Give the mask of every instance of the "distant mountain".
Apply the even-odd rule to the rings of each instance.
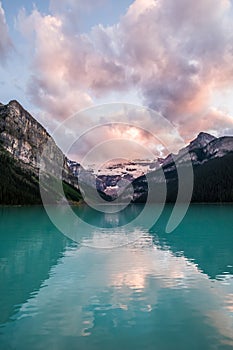
[[[186,147],[181,149],[176,155],[174,154],[170,154],[164,159],[160,159],[160,164],[164,166],[169,166],[169,164],[173,164],[175,160],[176,164],[182,164],[183,163],[187,161],[191,158],[193,164],[199,164],[208,159],[208,155],[206,150],[206,146],[211,142],[217,139],[216,138],[216,137],[207,133],[202,132],[198,134],[197,138],[190,142]]]
[[[194,185],[192,198],[192,202],[233,202],[233,137],[223,137],[217,138],[207,133],[201,132],[189,145],[179,151],[177,155],[171,154],[162,160],[160,158],[161,169],[155,171],[147,174],[147,178],[154,183],[157,192],[157,196],[154,200],[159,202],[162,197],[162,187],[165,176],[167,189],[167,202],[174,202],[177,196],[179,183],[178,184],[177,165],[185,173],[187,166],[188,159],[191,158],[192,162],[194,177]],[[134,194],[133,202],[145,202],[147,198],[147,182],[145,176],[142,176],[133,181]]]
[[[202,132],[198,134],[197,138],[192,141],[184,148],[179,151],[177,155],[171,154],[161,161],[160,162],[163,166],[167,166],[175,161],[178,164],[184,163],[186,161],[191,157],[191,159],[194,165],[201,164],[211,159],[224,156],[233,150],[233,137],[226,137],[228,136],[217,138],[207,133]]]
[[[49,170],[48,173],[53,173],[54,179],[56,176],[55,166],[58,161],[63,165],[63,185],[65,194],[68,200],[75,201],[79,201],[81,197],[78,187],[78,182],[68,165],[68,160],[57,146],[52,138],[48,133],[16,100],[10,102],[6,105],[0,104],[0,164],[1,168],[0,175],[0,204],[40,204],[41,200],[39,188],[39,158],[42,154],[44,145],[49,142],[50,149],[45,163]],[[49,199],[51,203],[58,203],[61,199],[57,192],[51,191],[51,196]]]
[[[109,201],[113,201],[121,192],[120,199],[130,201],[143,203],[147,201],[148,185],[148,180],[153,183],[156,193],[155,202],[163,201],[163,189],[166,185],[167,191],[166,202],[175,202],[177,197],[178,189],[178,185],[177,166],[184,173],[186,184],[181,184],[184,186],[189,184],[189,174],[186,166],[190,164],[190,158],[192,163],[194,177],[192,202],[233,202],[233,137],[222,137],[218,138],[207,133],[200,132],[195,139],[190,142],[187,146],[183,148],[176,154],[169,154],[165,159],[161,158],[145,162],[139,161],[133,163],[134,167],[143,166],[146,171],[144,175],[134,178],[131,172],[126,173],[125,169],[122,164],[117,164],[110,168],[106,168],[106,175],[103,168],[101,174],[86,171],[80,180],[80,183],[88,184],[91,187],[97,186],[97,189],[103,198]],[[129,185],[122,193],[122,186],[123,182],[120,180],[126,180],[130,182],[134,189],[134,194],[132,199]],[[136,168],[135,173],[140,172]],[[94,175],[95,181],[92,180]]]
[[[130,186],[123,191],[118,185],[119,180],[128,180],[134,188],[133,202],[146,202],[148,189],[148,180],[153,183],[156,193],[155,203],[163,200],[163,187],[167,187],[167,194],[166,198],[167,202],[175,202],[178,191],[178,185],[177,166],[184,174],[188,173],[185,179],[186,184],[181,185],[187,185],[189,181],[189,176],[187,168],[188,163],[190,166],[190,158],[192,163],[194,176],[194,184],[192,199],[193,202],[233,202],[233,137],[222,137],[218,138],[207,133],[200,132],[195,139],[190,142],[187,146],[183,148],[176,154],[169,154],[166,158],[162,158],[149,162],[152,166],[147,167],[147,173],[134,179],[130,173],[121,172],[122,167],[121,163],[114,167],[113,171],[109,173],[108,169],[106,169],[106,174],[96,175],[96,183],[97,189],[107,195],[106,199],[112,201],[121,193],[120,199],[130,201],[131,196],[130,191]],[[86,182],[88,177],[86,175],[82,182]],[[138,164],[134,161],[134,168]]]

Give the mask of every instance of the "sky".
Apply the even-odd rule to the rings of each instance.
[[[232,0],[161,0],[59,0],[41,1],[17,0],[13,1],[4,0],[0,2],[0,70],[1,102],[5,103],[15,98],[40,121],[49,132],[71,115],[85,109],[96,105],[114,102],[127,103],[148,107],[160,113],[175,126],[186,143],[194,138],[200,131],[210,132],[217,136],[226,135],[233,135],[233,7]],[[146,137],[143,133],[135,135],[136,139]],[[148,129],[153,123],[153,118],[147,124]]]

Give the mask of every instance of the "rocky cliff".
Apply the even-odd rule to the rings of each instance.
[[[63,163],[66,178],[69,182],[70,180],[69,176],[71,173],[67,165],[67,159],[62,152],[57,146],[55,142],[43,126],[34,119],[17,101],[13,100],[6,105],[0,105],[0,141],[5,149],[16,159],[29,166],[37,172],[39,167],[40,156],[41,156],[46,144],[47,160],[48,162],[56,164],[60,162]]]
[[[36,192],[36,199],[38,196],[38,179],[41,154],[43,154],[44,166],[44,170],[56,177],[58,164],[62,165],[62,176],[64,181],[69,185],[78,189],[78,182],[68,165],[68,161],[53,139],[41,124],[36,121],[17,101],[13,100],[6,105],[0,104],[0,118],[1,172],[2,182],[5,183],[5,186],[1,185],[0,202],[7,203],[6,196],[12,199],[9,200],[14,202],[9,192],[14,189],[18,194],[18,197],[24,194],[20,192],[20,187],[27,191],[27,187],[24,180],[27,179],[29,195],[34,198],[34,192]],[[8,168],[8,176],[10,176],[11,184],[6,179],[7,175],[6,168]],[[22,203],[18,198],[16,204]],[[6,186],[13,187],[7,190]],[[43,151],[46,144],[46,152]],[[9,161],[12,165],[9,167]],[[23,202],[27,202],[26,198]],[[33,180],[34,182],[32,187]]]
[[[49,135],[45,129],[16,101],[12,101],[8,103],[10,104],[0,106],[0,139],[5,149],[11,153],[14,157],[20,160],[24,163],[28,164],[35,168],[39,167],[38,166],[38,156],[42,151],[42,146],[48,141]],[[56,146],[54,141],[54,150],[56,153]]]

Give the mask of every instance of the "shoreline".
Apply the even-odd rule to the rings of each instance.
[[[1,204],[0,202],[0,207],[15,207],[13,208],[22,207],[44,207],[44,205],[42,204]],[[233,205],[233,201],[231,202],[190,202],[189,205]],[[84,202],[79,202],[75,203],[67,203],[72,207],[87,206],[89,205]],[[96,204],[100,207],[107,206],[118,206],[126,203],[111,204],[111,202],[106,202],[106,204]],[[64,203],[55,203],[53,204],[47,204],[47,206],[59,206],[61,207],[67,205]],[[146,205],[146,201],[145,203],[129,203],[128,205]],[[169,203],[164,203],[164,205],[174,205],[177,203],[175,202],[167,202]],[[153,202],[149,204],[151,205],[162,204],[158,202]],[[183,205],[188,203],[182,202],[176,204]]]

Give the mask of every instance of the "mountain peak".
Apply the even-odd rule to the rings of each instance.
[[[207,145],[208,144],[212,141],[216,139],[216,137],[208,133],[204,132],[200,132],[194,140],[190,142],[189,147],[190,150],[196,148],[201,148]]]
[[[22,105],[16,100],[13,100],[9,101],[8,105],[17,107],[18,108],[24,109]]]
[[[0,101],[0,106],[10,106],[8,105],[12,106],[11,105],[15,106],[13,105],[23,108],[21,104],[16,100],[11,100],[7,103],[1,103]]]
[[[197,140],[198,138],[201,139],[199,138],[204,139],[202,138],[208,139],[212,139],[210,140],[216,139],[216,137],[208,133],[204,132],[200,132],[197,136]]]

